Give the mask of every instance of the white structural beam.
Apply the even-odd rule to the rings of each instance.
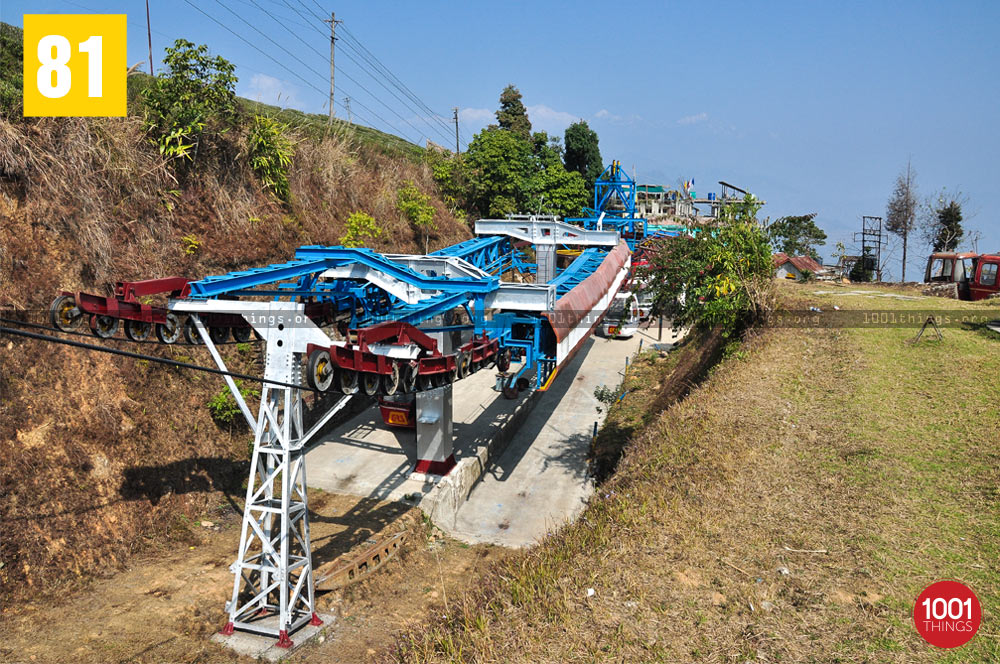
[[[503,235],[530,242],[537,247],[541,246],[562,245],[589,246],[616,246],[620,239],[617,231],[603,231],[587,230],[575,225],[557,221],[532,218],[525,220],[501,220],[481,219],[476,222],[475,231],[477,235]]]

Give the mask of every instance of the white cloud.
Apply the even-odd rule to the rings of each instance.
[[[561,135],[570,124],[579,120],[580,116],[567,112],[557,110],[543,104],[525,107],[534,131],[544,131],[554,135]],[[460,122],[464,125],[471,127],[476,131],[491,123],[496,124],[495,110],[484,108],[465,108],[459,111]]]
[[[705,111],[694,115],[685,116],[677,120],[677,125],[691,125],[704,122],[708,120],[708,115]]]
[[[531,122],[533,131],[545,131],[551,134],[556,134],[561,135],[569,125],[579,120],[580,116],[570,113],[556,110],[543,104],[527,106],[528,115]]]
[[[459,115],[460,123],[465,124],[472,125],[478,128],[486,125],[495,120],[495,116],[492,110],[484,108],[464,108],[459,111]]]
[[[286,81],[261,73],[255,73],[251,78],[248,88],[243,96],[253,100],[268,104],[273,104],[285,107],[300,107],[301,103],[298,97],[298,91],[296,87]]]
[[[624,116],[614,113],[613,113],[606,109],[601,109],[592,117],[596,120],[600,120],[616,124],[627,125],[634,125],[642,120],[642,117],[637,114],[631,114]]]

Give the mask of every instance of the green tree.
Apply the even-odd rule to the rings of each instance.
[[[964,234],[963,223],[963,207],[968,199],[960,193],[950,193],[946,190],[942,190],[937,196],[927,202],[922,218],[922,228],[924,237],[931,246],[933,252],[946,251],[956,251]]]
[[[196,45],[184,39],[177,39],[172,47],[167,47],[164,62],[166,69],[142,95],[148,130],[152,133],[161,153],[167,156],[193,159],[206,126],[215,125],[224,130],[231,126],[236,117],[235,66],[221,56],[211,56],[206,45]]]
[[[500,96],[500,107],[496,114],[500,129],[507,130],[526,140],[531,138],[531,124],[525,107],[522,101],[522,95],[514,85],[510,84],[503,91]]]
[[[871,249],[866,247],[864,253],[853,264],[849,272],[848,277],[852,282],[862,282],[864,283],[872,281],[876,271],[876,258]]]
[[[345,225],[345,234],[338,239],[342,246],[350,248],[365,247],[383,234],[383,230],[372,216],[360,211],[356,211],[350,215]]]
[[[397,193],[397,208],[406,216],[417,231],[422,234],[424,242],[424,251],[426,255],[428,248],[428,239],[430,232],[436,230],[435,215],[434,207],[430,203],[431,197],[419,191],[412,181],[406,181]]]
[[[750,195],[743,200],[727,205],[720,210],[718,227],[694,227],[682,236],[654,241],[649,255],[650,265],[640,271],[640,278],[653,293],[653,313],[669,316],[675,329],[689,326],[720,327],[726,336],[765,317],[772,307],[773,269],[772,255],[767,236],[756,215],[762,204]]]
[[[791,256],[809,255],[819,263],[820,257],[815,247],[824,245],[827,235],[814,223],[816,212],[803,215],[781,217],[767,229],[769,239],[775,250],[783,252]]]
[[[898,175],[893,192],[888,202],[885,229],[901,238],[902,242],[902,268],[901,281],[905,281],[908,239],[910,232],[914,229],[918,204],[916,190],[916,174],[909,161],[905,170]]]
[[[524,196],[523,187],[533,171],[533,152],[531,143],[513,132],[494,127],[486,128],[474,137],[464,156],[468,169],[469,190],[468,200],[471,210],[480,217],[501,218],[509,213],[516,213]]]
[[[588,196],[584,179],[579,173],[567,171],[563,165],[562,147],[557,137],[550,138],[546,132],[535,132],[532,137],[533,149],[531,173],[522,185],[519,206],[520,211],[552,214],[563,217],[576,215],[587,202]]]
[[[575,171],[583,176],[587,189],[592,192],[596,180],[600,175],[603,169],[603,164],[599,148],[599,142],[597,133],[589,127],[583,119],[567,127],[564,135],[565,153],[565,168],[569,171]]]

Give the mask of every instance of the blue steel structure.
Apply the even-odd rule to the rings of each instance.
[[[584,217],[566,218],[566,222],[577,224],[589,230],[595,230],[600,228],[617,230],[633,251],[644,241],[657,237],[672,237],[680,234],[680,230],[659,228],[636,215],[636,204],[637,186],[635,181],[621,166],[620,162],[614,161],[604,169],[595,183],[593,208],[583,208]]]
[[[235,300],[306,302],[306,311],[320,326],[336,323],[362,346],[374,344],[365,340],[377,334],[380,342],[401,345],[421,343],[422,354],[436,357],[410,361],[421,380],[410,379],[412,389],[428,389],[465,376],[467,372],[495,364],[504,372],[512,361],[521,363],[506,383],[506,387],[523,386],[533,372],[533,388],[544,389],[557,364],[556,336],[543,313],[598,269],[613,247],[587,247],[546,286],[501,282],[500,276],[507,272],[533,273],[536,266],[527,260],[512,238],[505,235],[484,235],[421,256],[382,255],[370,249],[309,245],[298,248],[292,261],[218,275],[189,282],[181,299],[219,303],[223,310]],[[361,373],[368,371],[382,374],[380,392],[391,394],[406,388],[385,387],[386,376],[402,370],[362,349],[352,359],[344,349],[330,348],[337,371]],[[456,332],[470,339],[453,354],[442,353],[437,345],[422,336]],[[465,309],[469,322],[454,326],[448,318],[455,309]],[[357,376],[348,376],[342,386],[345,392],[355,383]]]

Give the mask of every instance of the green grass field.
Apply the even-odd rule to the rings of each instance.
[[[635,430],[616,474],[602,485],[579,521],[532,549],[502,561],[477,593],[467,596],[446,619],[412,631],[397,655],[403,661],[692,661],[883,662],[1000,660],[1000,575],[997,570],[1000,413],[1000,336],[971,329],[945,328],[943,341],[908,343],[917,329],[768,329],[736,350],[682,401],[651,417],[637,412],[634,399],[608,421]],[[943,652],[923,642],[912,625],[913,601],[924,587],[942,578],[960,579],[973,588],[984,606],[981,631],[968,645]],[[782,297],[793,308],[984,310],[982,305],[935,299],[901,300],[849,294],[847,287],[782,284]],[[630,395],[656,406],[656,387]],[[650,386],[669,380],[647,377]],[[662,361],[668,375],[675,363]]]

